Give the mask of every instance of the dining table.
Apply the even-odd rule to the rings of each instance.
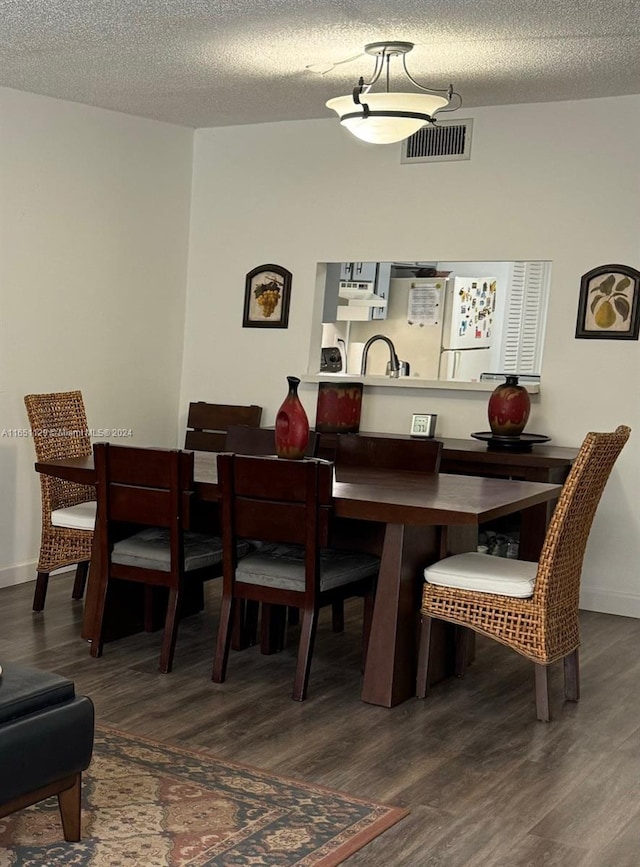
[[[431,474],[374,468],[351,468],[335,466],[333,486],[335,533],[332,543],[367,548],[380,554],[380,566],[370,636],[362,683],[361,700],[390,709],[415,695],[415,685],[419,612],[424,567],[446,556],[476,549],[479,525],[507,515],[521,512],[521,522],[526,523],[528,510],[534,513],[539,505],[557,500],[562,485],[537,482],[439,473]],[[220,496],[217,479],[217,453],[194,452],[195,499],[203,504],[218,504]],[[35,462],[36,471],[83,484],[96,484],[92,455],[84,457]],[[453,637],[451,624],[439,622],[433,634],[431,682],[453,672]],[[90,639],[100,564],[96,552],[93,557],[87,584],[82,636]],[[94,542],[94,553],[100,547]]]

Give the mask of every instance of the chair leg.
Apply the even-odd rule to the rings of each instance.
[[[143,589],[144,601],[143,626],[145,632],[150,633],[154,631],[154,624],[155,620],[154,615],[154,600],[155,602],[154,586],[146,584]]]
[[[72,599],[77,600],[81,600],[84,594],[89,566],[89,561],[85,561],[77,564],[73,589],[72,592]]]
[[[548,722],[550,721],[549,692],[548,672],[549,666],[542,664],[535,664],[536,711],[538,720]]]
[[[49,577],[49,572],[38,572],[33,602],[33,611],[41,611],[44,609]]]
[[[335,633],[340,633],[344,632],[344,600],[340,599],[334,601],[332,604],[332,631]]]
[[[426,697],[428,689],[428,676],[432,621],[432,617],[423,614],[421,620],[416,683],[416,693],[417,697],[422,699]]]
[[[235,651],[243,650],[256,643],[257,622],[259,606],[258,602],[251,600],[238,599],[235,608],[231,644],[231,648]]]
[[[233,618],[236,601],[232,596],[223,595],[219,623],[214,663],[212,674],[212,682],[221,683],[225,680],[229,653],[231,644]]]
[[[284,648],[287,622],[287,609],[285,606],[266,603],[262,602],[261,629],[261,653],[267,655],[280,652]]]
[[[288,625],[293,626],[297,626],[300,621],[300,612],[298,608],[290,605],[287,609],[287,615]]]
[[[580,697],[579,655],[578,649],[575,650],[563,658],[564,672],[565,698],[569,701],[577,702]]]
[[[179,614],[182,597],[182,588],[174,588],[172,587],[169,592],[169,596],[160,658],[160,671],[163,673],[169,673],[172,668],[179,622]]]
[[[465,677],[468,655],[469,639],[469,631],[466,627],[460,626],[455,626],[455,676],[461,678]]]
[[[257,632],[259,612],[260,605],[258,601],[252,600],[246,600],[244,619],[244,630],[245,640],[244,638],[245,647],[254,646],[257,642]]]
[[[78,773],[72,787],[58,793],[58,801],[63,830],[64,839],[69,842],[78,842],[81,838],[81,773]]]
[[[303,609],[296,670],[294,680],[293,699],[297,701],[303,701],[306,697],[316,630],[318,614],[316,609]]]

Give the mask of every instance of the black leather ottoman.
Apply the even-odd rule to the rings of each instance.
[[[81,774],[91,762],[94,732],[94,707],[89,697],[75,695],[75,683],[59,675],[3,661],[0,679],[0,818],[57,794],[65,841],[79,841],[81,826]]]

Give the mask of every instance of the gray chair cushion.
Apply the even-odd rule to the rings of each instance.
[[[168,528],[148,528],[114,544],[112,559],[113,563],[170,572],[170,540]],[[222,561],[222,543],[221,538],[193,532],[184,532],[184,568],[185,572],[212,566]],[[249,546],[245,545],[245,552],[249,550]]]
[[[246,583],[302,591],[305,583],[304,564],[304,548],[298,545],[278,544],[262,544],[237,563],[236,580]],[[323,549],[320,554],[320,590],[324,591],[376,575],[379,569],[379,560],[375,556],[334,549]]]

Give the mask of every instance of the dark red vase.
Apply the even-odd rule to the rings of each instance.
[[[496,436],[520,436],[527,422],[530,411],[530,397],[525,387],[518,384],[518,377],[514,375],[507,375],[506,382],[498,386],[491,394],[488,405],[488,419],[492,433]]]
[[[320,382],[318,390],[315,430],[319,432],[336,433],[358,433],[360,424],[363,384],[356,382]]]
[[[292,376],[288,376],[289,391],[276,416],[275,437],[276,454],[281,458],[292,459],[303,459],[309,438],[309,423],[306,413],[297,393],[300,379]]]

